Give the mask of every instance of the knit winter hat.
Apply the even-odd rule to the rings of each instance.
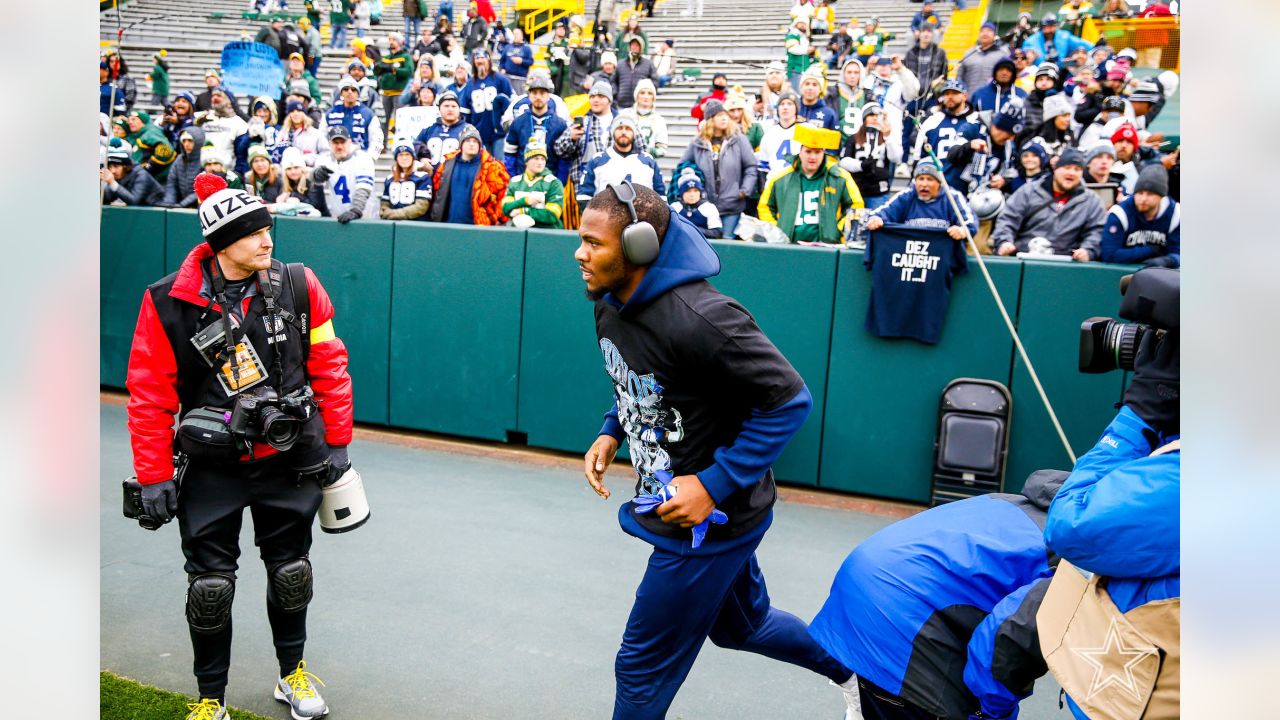
[[[630,114],[622,114],[615,117],[610,128],[610,135],[621,127],[627,127],[631,129],[633,133],[638,133],[638,128],[635,120]]]
[[[706,101],[703,105],[703,115],[705,119],[710,119],[721,112],[727,112],[725,105],[720,101],[713,98]]]
[[[262,144],[256,143],[251,145],[250,145],[247,151],[247,158],[250,163],[257,157],[262,157],[270,160],[270,155],[266,148]]]
[[[544,144],[536,142],[530,142],[527,146],[524,153],[524,158],[526,161],[535,156],[548,157],[547,149]]]
[[[474,139],[480,142],[482,151],[483,149],[483,141],[478,130],[474,125],[468,123],[464,125],[459,137],[459,147],[468,139]]]
[[[1125,101],[1123,97],[1118,95],[1111,95],[1103,99],[1101,105],[1101,110],[1109,112],[1123,112],[1125,107]]]
[[[288,169],[294,167],[301,167],[305,168],[307,166],[304,154],[299,148],[290,146],[283,151],[280,164],[281,169]]]
[[[1029,152],[1035,154],[1039,159],[1041,168],[1044,169],[1048,167],[1048,152],[1042,143],[1036,141],[1032,141],[1020,149],[1019,156]]]
[[[613,95],[612,86],[607,81],[599,80],[592,85],[588,96],[603,96],[612,101]]]
[[[1160,102],[1163,98],[1159,87],[1156,83],[1149,80],[1145,80],[1140,82],[1128,98],[1130,102],[1145,102],[1153,104]]]
[[[1067,147],[1061,151],[1058,158],[1058,162],[1056,167],[1061,168],[1069,165],[1073,165],[1084,168],[1085,164],[1084,157],[1078,149],[1071,147]]]
[[[677,189],[681,194],[691,188],[696,188],[701,191],[705,189],[703,183],[695,171],[691,168],[686,167],[677,180]]]
[[[1036,78],[1046,76],[1051,78],[1056,81],[1059,77],[1059,71],[1057,65],[1051,62],[1046,62],[1040,64],[1037,68],[1035,75]]]
[[[1114,160],[1116,153],[1114,146],[1110,141],[1101,141],[1089,149],[1085,156],[1085,161],[1086,167],[1094,159],[1102,155],[1110,155]]]
[[[264,204],[258,198],[243,191],[228,189],[225,178],[209,173],[201,173],[195,178],[194,189],[200,202],[199,212],[203,235],[207,244],[217,253],[243,238],[272,225],[272,217]]]
[[[610,63],[617,64],[617,54],[611,51],[606,51],[601,54],[600,61],[602,66],[605,64]]]
[[[1130,123],[1124,123],[1117,128],[1110,139],[1113,144],[1122,140],[1130,142],[1136,146],[1141,143],[1135,127]]]
[[[923,175],[927,175],[932,177],[939,182],[942,183],[942,174],[938,167],[930,161],[923,161],[918,163],[913,174],[913,178]]]
[[[653,81],[647,78],[641,78],[636,84],[633,93],[633,98],[638,96],[639,92],[642,90],[648,90],[656,95],[657,91]]]
[[[1043,108],[1043,116],[1045,120],[1050,120],[1061,115],[1073,113],[1072,105],[1070,101],[1064,93],[1057,93],[1048,96],[1044,99]]]
[[[1011,103],[993,116],[992,121],[992,127],[997,128],[1003,131],[1016,135],[1022,131],[1024,118],[1021,107]]]
[[[1134,187],[1134,193],[1145,191],[1162,196],[1167,196],[1169,191],[1167,171],[1162,164],[1153,162],[1142,167]]]

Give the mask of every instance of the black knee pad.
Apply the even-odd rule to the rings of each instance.
[[[312,566],[306,557],[283,562],[272,568],[269,574],[269,582],[271,598],[276,606],[287,612],[297,612],[307,607],[313,596],[313,579]]]
[[[193,630],[200,633],[215,633],[226,627],[230,620],[235,588],[235,576],[230,574],[209,573],[191,576],[190,580],[186,610],[187,621]]]

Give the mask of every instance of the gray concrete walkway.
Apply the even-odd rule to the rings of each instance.
[[[520,455],[456,453],[380,441],[356,440],[350,455],[364,477],[373,515],[365,528],[334,537],[317,531],[312,557],[316,571],[316,597],[310,608],[308,666],[324,680],[333,718],[583,720],[609,717],[613,698],[612,663],[649,547],[619,531],[615,516],[618,499],[630,496],[622,473],[610,479],[614,500],[598,500],[571,463]],[[175,523],[152,534],[121,518],[119,481],[130,473],[131,459],[123,407],[104,402],[101,411],[101,667],[177,692],[194,693],[190,648],[183,613],[186,584]],[[823,677],[757,656],[722,650],[708,643],[670,711],[671,719],[839,719],[844,701]],[[835,571],[851,547],[892,520],[869,514],[783,502],[758,554],[775,604],[809,620],[820,609]],[[234,624],[236,632],[228,702],[271,717],[288,718],[285,708],[270,698],[276,669],[265,613],[265,578],[252,543],[251,520],[246,512]],[[1070,718],[1057,708],[1058,687],[1049,679],[1038,683],[1039,694],[1023,704],[1023,719]]]

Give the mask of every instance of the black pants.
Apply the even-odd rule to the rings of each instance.
[[[863,720],[943,720],[938,716],[934,715],[887,691],[871,683],[859,676],[858,680]]]
[[[191,576],[207,573],[235,574],[240,553],[239,538],[244,508],[249,507],[253,520],[256,544],[268,572],[283,562],[307,556],[312,542],[312,525],[321,501],[321,488],[314,482],[300,484],[287,459],[278,456],[232,466],[190,465],[181,488],[178,519],[186,572]],[[223,629],[214,633],[191,632],[194,657],[194,672],[202,697],[222,697],[227,683],[233,631],[229,620]],[[269,590],[266,607],[281,670],[292,670],[302,658],[306,637],[306,609],[286,613],[277,606]]]

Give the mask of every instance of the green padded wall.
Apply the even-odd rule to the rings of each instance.
[[[164,262],[165,212],[159,209],[143,208],[103,207],[100,234],[100,384],[123,389],[126,379],[128,357],[143,295],[147,286],[165,276]]]
[[[1019,333],[1049,398],[1077,456],[1093,447],[1115,413],[1114,403],[1121,397],[1123,375],[1119,370],[1103,375],[1088,375],[1078,372],[1079,327],[1082,321],[1091,316],[1116,316],[1121,298],[1118,287],[1120,277],[1135,270],[1130,266],[1029,261],[1024,264],[1023,286],[1019,314]],[[1070,469],[1070,462],[1020,358],[1015,358],[1012,389],[1015,397],[1007,487],[1018,491],[1029,473],[1042,468]]]
[[[334,331],[343,341],[349,353],[349,371],[352,378],[356,421],[388,425],[389,372],[387,354],[387,339],[390,335],[391,289],[394,224],[381,222],[355,222],[344,225],[321,219],[278,217],[272,234],[275,242],[274,256],[284,262],[303,262],[316,274],[334,305]]]
[[[193,210],[166,210],[165,214],[166,218],[166,226],[164,242],[165,252],[165,273],[176,272],[194,246],[204,242],[198,214]]]
[[[516,429],[517,382],[524,269],[525,231],[511,228],[490,228],[415,222],[396,223],[390,366],[391,387],[390,422],[398,426],[493,440],[506,440],[506,431]]]
[[[522,339],[521,346],[518,428],[526,433],[529,445],[580,453],[585,452],[593,441],[613,400],[612,386],[605,372],[595,332],[594,305],[584,297],[585,285],[572,255],[579,244],[577,233],[571,231],[529,230],[527,238]]]
[[[838,253],[833,249],[769,245],[717,240],[714,244],[722,262],[722,272],[711,281],[721,291],[739,301],[753,316],[762,329],[803,377],[814,399],[813,409],[806,423],[796,434],[774,467],[777,478],[787,482],[810,485],[818,484],[823,415],[825,404]]]
[[[871,274],[864,269],[862,252],[840,251],[822,450],[820,485],[826,488],[915,501],[928,501],[940,393],[952,378],[973,377],[995,380],[1008,385],[1012,343],[975,260],[970,260],[968,273],[955,278],[940,344],[929,346],[910,339],[879,339],[863,328],[871,288]],[[988,259],[988,267],[1009,312],[1017,308],[1021,263],[1015,260]],[[1020,408],[1016,398],[1012,409],[1016,418]]]

